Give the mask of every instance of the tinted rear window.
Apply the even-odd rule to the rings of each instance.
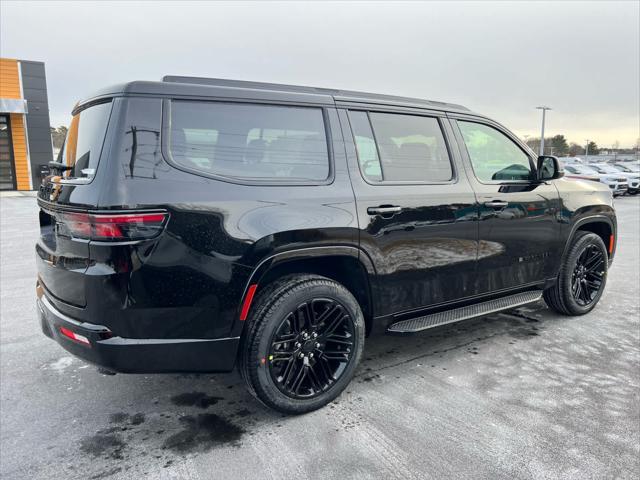
[[[112,107],[112,102],[104,103],[94,105],[81,111],[73,116],[67,134],[63,148],[58,159],[61,163],[72,168],[63,175],[69,178],[91,178],[95,173],[99,160]]]
[[[171,129],[169,143],[169,151],[174,162],[181,166],[208,174],[241,179],[322,181],[329,177],[329,158],[323,113],[320,108],[293,107],[205,102],[171,101]]]
[[[362,173],[369,181],[442,182],[451,180],[454,175],[443,135],[437,118],[411,115],[352,111],[350,117]]]
[[[397,181],[447,181],[452,179],[452,169],[442,131],[436,118],[407,115],[380,113],[371,113],[370,117],[380,153],[384,180]]]

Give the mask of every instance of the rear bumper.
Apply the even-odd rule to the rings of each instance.
[[[41,287],[37,287],[37,308],[43,333],[58,342],[65,350],[86,361],[115,372],[128,373],[212,372],[227,372],[233,370],[239,344],[239,337],[216,339],[129,339],[115,336],[104,326],[77,321],[61,313],[52,305],[44,294]],[[61,333],[61,328],[67,329],[88,339],[89,345],[71,339]]]

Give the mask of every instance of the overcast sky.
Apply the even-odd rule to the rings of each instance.
[[[640,136],[640,2],[496,2],[321,3],[267,2],[255,3],[121,2],[33,3],[2,0],[0,4],[0,56],[45,61],[52,125],[68,124],[72,104],[101,86],[129,80],[158,80],[166,74],[220,77],[371,91],[459,103],[497,119],[521,135],[539,135],[540,113],[534,108],[542,103],[555,109],[548,114],[547,133],[564,133],[571,142],[583,143],[587,137],[606,147],[618,140],[622,146],[632,146]]]

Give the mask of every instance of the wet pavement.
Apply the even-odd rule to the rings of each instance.
[[[34,304],[35,271],[33,245],[38,234],[35,198],[21,196],[1,198],[0,438],[0,476],[4,479],[126,479],[147,477],[156,479],[309,478],[638,478],[640,470],[640,197],[616,198],[620,231],[617,257],[611,270],[606,291],[597,309],[583,317],[559,317],[541,304],[437,329],[412,337],[369,337],[357,376],[339,400],[319,411],[299,417],[286,417],[266,409],[247,393],[237,373],[222,375],[104,375],[70,355],[40,332]]]

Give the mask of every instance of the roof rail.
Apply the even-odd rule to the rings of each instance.
[[[165,75],[162,79],[163,82],[176,83],[181,83],[216,86],[294,92],[317,94],[321,94],[333,96],[336,100],[361,102],[366,101],[373,103],[414,103],[429,108],[441,110],[471,111],[463,106],[450,103],[407,97],[325,88],[261,82],[215,78],[197,77],[169,75]]]

